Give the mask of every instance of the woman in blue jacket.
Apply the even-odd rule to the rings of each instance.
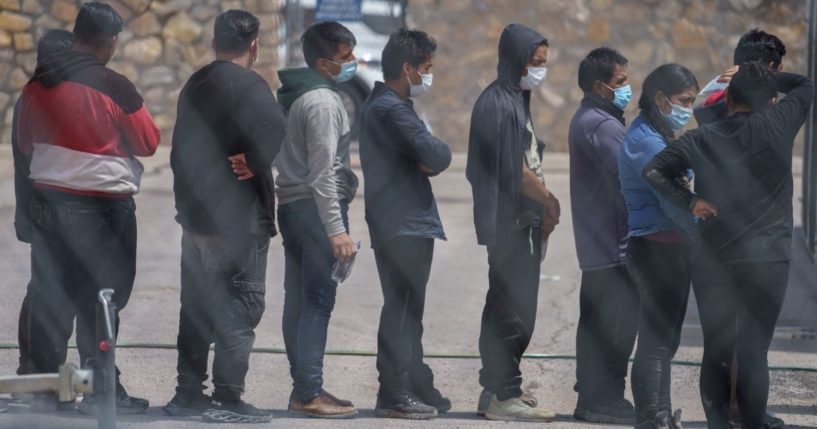
[[[657,68],[646,78],[639,102],[640,114],[629,128],[618,158],[621,187],[628,209],[629,241],[627,255],[627,266],[639,289],[641,304],[637,349],[631,376],[636,413],[636,429],[680,428],[680,410],[672,416],[670,393],[670,362],[678,348],[690,287],[690,249],[687,236],[695,225],[693,218],[658,195],[642,177],[642,170],[651,159],[675,138],[675,132],[685,126],[692,115],[692,106],[699,89],[694,74],[679,64],[666,64]],[[690,176],[677,178],[688,184]]]

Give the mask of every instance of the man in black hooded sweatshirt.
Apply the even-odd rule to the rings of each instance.
[[[530,91],[545,79],[549,43],[542,35],[520,24],[511,24],[504,29],[499,42],[498,77],[478,98],[472,113],[466,174],[473,191],[475,225],[479,244],[487,246],[489,267],[489,288],[482,317],[479,345],[482,364],[480,383],[483,387],[477,413],[493,420],[548,421],[555,417],[552,412],[537,408],[536,399],[522,391],[520,365],[521,358],[530,341],[535,324],[540,267],[548,237],[558,222],[559,202],[546,188],[541,165],[541,157],[544,146],[535,136],[530,113]]]

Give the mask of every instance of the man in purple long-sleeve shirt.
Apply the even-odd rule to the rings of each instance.
[[[599,48],[590,52],[579,66],[578,82],[585,95],[571,123],[569,133],[571,202],[577,253],[582,274],[580,297],[580,316],[576,341],[577,365],[575,390],[579,393],[574,418],[599,423],[632,424],[634,417],[633,406],[623,396],[629,356],[632,352],[637,329],[638,293],[623,263],[628,231],[626,206],[620,191],[617,164],[618,153],[626,133],[622,112],[630,100],[631,91],[627,81],[627,60],[616,51],[608,48]]]

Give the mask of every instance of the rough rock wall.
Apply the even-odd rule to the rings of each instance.
[[[757,27],[778,35],[786,44],[788,52],[784,60],[784,70],[806,73],[807,1],[801,0],[409,0],[409,26],[427,31],[438,40],[434,87],[422,104],[435,132],[457,149],[464,150],[467,146],[471,109],[480,92],[495,78],[498,40],[504,25],[518,22],[535,28],[549,39],[550,49],[547,81],[535,91],[532,104],[538,134],[549,143],[549,150],[566,151],[568,124],[583,95],[577,86],[578,63],[593,48],[604,45],[618,49],[630,60],[629,73],[634,92],[634,100],[628,108],[627,117],[634,118],[642,81],[651,70],[664,63],[677,62],[690,68],[702,86],[731,63],[734,46],[744,32]]]
[[[277,64],[278,46],[283,40],[279,33],[283,0],[102,0],[116,9],[126,22],[124,31],[120,34],[118,48],[109,66],[128,77],[136,85],[164,135],[163,143],[167,143],[174,123],[177,98],[183,84],[196,69],[212,61],[211,41],[215,16],[222,11],[235,8],[249,10],[261,20],[259,64],[253,68],[264,76],[274,88],[277,84]],[[49,29],[63,28],[70,31],[79,8],[84,1],[78,0],[0,0],[0,142],[10,141],[10,129],[13,107],[21,89],[33,73],[36,62],[36,41]]]

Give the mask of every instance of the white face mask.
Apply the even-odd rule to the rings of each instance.
[[[531,90],[538,86],[545,80],[547,73],[547,67],[530,67],[530,65],[527,69],[528,71],[527,75],[521,77],[520,82],[520,87],[524,90]]]
[[[421,84],[417,85],[412,84],[410,80],[407,76],[410,86],[410,97],[415,98],[428,93],[432,85],[433,77],[432,72],[427,74],[419,74],[421,78]]]

